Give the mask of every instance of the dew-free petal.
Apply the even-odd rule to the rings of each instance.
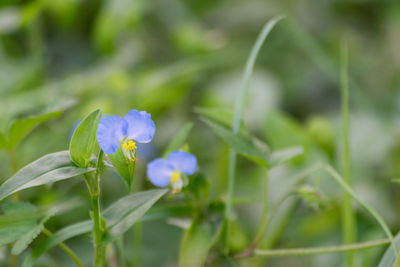
[[[147,143],[152,140],[155,133],[156,128],[150,114],[145,111],[138,111],[132,108],[125,117],[128,126],[127,129],[127,137],[141,143]]]
[[[175,166],[175,168],[187,175],[191,175],[196,171],[197,167],[197,160],[195,156],[184,151],[174,151],[169,154],[167,159],[171,164]]]
[[[150,162],[147,167],[147,175],[152,184],[159,187],[164,187],[168,185],[170,181],[172,173],[174,170],[174,166],[166,160],[161,158],[159,158]]]
[[[126,121],[122,117],[116,116],[104,116],[100,121],[97,132],[97,140],[102,150],[107,154],[114,154],[119,146],[121,141],[125,136],[127,125]]]

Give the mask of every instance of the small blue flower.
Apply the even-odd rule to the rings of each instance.
[[[197,167],[197,160],[195,156],[186,152],[182,151],[173,151],[168,155],[167,159],[158,158],[149,163],[147,170],[147,175],[152,183],[156,186],[160,187],[164,187],[171,183],[173,189],[173,193],[179,192],[183,186],[183,182],[181,178],[182,174],[191,175],[196,171]]]
[[[102,150],[107,154],[114,154],[120,145],[124,140],[123,147],[127,152],[133,152],[136,148],[136,142],[141,143],[147,143],[151,141],[154,135],[156,128],[150,114],[145,111],[138,111],[132,108],[124,118],[112,115],[103,117],[99,124],[97,132],[97,140]]]

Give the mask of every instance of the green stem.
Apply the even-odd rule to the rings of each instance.
[[[263,209],[261,218],[258,230],[256,235],[253,241],[251,246],[257,247],[257,246],[259,242],[263,236],[267,227],[268,216],[268,212],[269,204],[268,206],[269,194],[269,172],[267,168],[266,173],[264,180],[263,205]]]
[[[97,165],[97,169],[95,173],[89,173],[85,175],[85,179],[90,195],[92,207],[93,231],[94,247],[95,251],[94,256],[94,267],[101,267],[105,265],[105,247],[103,244],[103,239],[104,231],[102,223],[101,211],[100,206],[100,171],[102,162],[103,152],[104,151],[100,151],[98,158]]]
[[[325,167],[324,165],[324,170],[328,172],[335,181],[341,185],[344,190],[353,198],[372,215],[380,225],[389,239],[396,253],[396,255],[399,255],[399,252],[393,236],[389,228],[383,219],[370,205],[358,198],[354,191],[351,188],[344,180],[331,166],[327,165]]]
[[[343,142],[342,147],[342,159],[343,177],[347,184],[351,186],[351,159],[350,155],[349,132],[349,98],[348,75],[348,51],[346,43],[343,41],[342,50],[341,82],[341,98],[342,134],[342,138]],[[350,244],[355,242],[356,238],[356,221],[353,207],[351,203],[351,198],[349,194],[345,192],[343,195],[342,209],[343,236],[345,244]],[[347,266],[351,267],[354,266],[354,253],[351,251],[346,254]]]
[[[63,243],[59,243],[58,246],[68,254],[78,267],[82,267],[84,266],[81,262],[77,256],[67,245]],[[53,234],[47,229],[45,227],[42,231],[43,233],[49,237]]]
[[[123,267],[127,266],[126,265],[125,261],[124,248],[124,240],[123,235],[118,238],[117,238],[116,242],[118,253],[119,262],[118,260],[118,266]]]
[[[264,250],[256,249],[253,255],[258,256],[272,256],[276,257],[287,256],[301,256],[319,254],[323,254],[344,252],[353,251],[370,248],[390,244],[390,239],[380,239],[382,240],[371,241],[345,245],[313,248],[308,248],[286,249]]]
[[[233,122],[233,128],[232,130],[234,134],[239,133],[240,125],[242,114],[244,108],[245,100],[249,85],[251,75],[253,71],[254,65],[258,54],[264,41],[272,29],[278,21],[283,18],[280,16],[272,19],[265,25],[262,31],[258,37],[254,46],[247,61],[245,68],[239,93],[237,95],[235,103],[234,117]],[[233,196],[234,191],[236,158],[236,153],[232,148],[230,151],[229,165],[228,176],[228,182],[227,197],[225,211],[224,215],[225,229],[223,239],[223,250],[226,256],[229,252],[230,221],[231,217]]]

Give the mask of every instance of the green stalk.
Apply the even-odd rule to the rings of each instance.
[[[345,252],[354,251],[364,249],[390,244],[391,241],[388,239],[377,240],[373,241],[358,243],[346,245],[311,248],[284,249],[266,250],[261,250],[259,249],[255,250],[253,255],[258,256],[280,257],[285,256],[302,256],[318,254],[323,254]]]
[[[263,204],[263,209],[261,218],[258,230],[256,235],[252,243],[251,247],[257,247],[258,244],[261,239],[264,235],[266,228],[267,228],[268,214],[269,202],[268,204],[269,196],[269,172],[267,168],[266,172],[266,176],[264,179],[264,190],[263,195],[264,199]]]
[[[389,228],[383,219],[375,209],[374,209],[367,203],[358,198],[354,191],[351,188],[345,181],[331,166],[327,165],[325,167],[324,165],[324,170],[328,172],[335,181],[353,198],[373,216],[380,225],[383,230],[392,244],[393,247],[397,256],[399,255],[399,251],[394,239],[394,238]]]
[[[82,267],[84,266],[77,256],[67,245],[63,243],[59,243],[58,246],[68,254],[78,267]],[[50,237],[52,234],[48,229],[44,228],[42,231],[46,236]]]
[[[236,98],[235,105],[234,113],[233,126],[232,130],[234,134],[238,134],[239,132],[242,113],[244,108],[245,100],[249,85],[251,75],[254,67],[255,61],[263,43],[266,38],[274,26],[278,21],[282,19],[282,16],[272,18],[266,25],[265,25],[261,33],[260,33],[247,61],[244,72],[241,85],[240,90]],[[229,252],[230,219],[232,211],[232,205],[234,189],[235,177],[236,153],[231,147],[230,152],[229,162],[228,177],[228,184],[226,206],[224,216],[225,229],[223,239],[223,249],[226,256]]]
[[[101,211],[100,206],[100,167],[103,155],[103,151],[100,151],[97,164],[97,169],[95,173],[89,173],[85,175],[85,179],[90,195],[92,207],[93,232],[94,246],[95,251],[94,256],[94,267],[103,267],[105,264],[105,247],[103,244],[103,239],[104,231],[102,223]]]
[[[349,139],[349,98],[348,75],[348,53],[347,44],[343,41],[342,48],[341,81],[341,98],[342,134],[342,138],[343,142],[342,147],[342,160],[343,176],[347,184],[351,186],[351,163]],[[345,244],[350,244],[356,242],[356,222],[354,210],[351,204],[351,198],[349,194],[345,192],[343,195],[342,206],[343,239]],[[346,255],[347,267],[353,267],[355,263],[354,252],[350,250]]]

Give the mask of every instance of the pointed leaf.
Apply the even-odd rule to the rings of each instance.
[[[397,257],[392,245],[389,245],[391,246],[387,249],[379,263],[378,267],[399,267],[400,259],[400,258]],[[400,247],[400,233],[398,233],[395,238],[395,241],[397,245],[397,247]]]
[[[216,134],[239,154],[240,154],[246,157],[263,167],[268,167],[268,161],[269,153],[266,151],[260,149],[252,142],[242,136],[233,134],[230,130],[216,123],[203,118],[200,119],[207,124],[213,131]]]
[[[44,224],[51,216],[49,215],[44,218],[32,229],[17,240],[12,249],[12,254],[14,255],[18,255],[26,249],[31,243],[41,232],[44,228]]]
[[[33,266],[37,259],[48,250],[60,243],[70,238],[83,234],[90,232],[92,229],[92,221],[85,221],[83,222],[77,223],[66,227],[58,231],[51,236],[40,243],[35,247],[32,250],[25,259],[21,267],[28,267]]]
[[[114,154],[107,155],[111,163],[117,172],[121,177],[124,181],[127,186],[129,191],[131,190],[131,187],[133,179],[135,166],[135,162],[130,162],[124,154],[123,149],[120,145],[117,150]]]
[[[74,165],[71,160],[68,151],[63,151],[59,152],[53,153],[44,156],[24,167],[0,186],[0,200],[14,193],[24,189],[49,183],[70,178],[92,171],[94,169],[79,168]]]
[[[90,114],[79,123],[72,136],[70,143],[70,153],[72,161],[78,166],[84,168],[88,167],[92,154],[93,154],[97,144],[96,137],[97,130],[102,114],[101,110],[98,109]]]
[[[175,137],[170,143],[166,149],[163,155],[163,157],[167,157],[169,153],[173,151],[178,150],[183,146],[189,134],[192,129],[194,124],[192,122],[188,122],[190,123],[187,123],[182,127]]]
[[[26,136],[40,124],[44,122],[49,120],[49,119],[61,116],[62,112],[60,111],[55,111],[37,116],[34,116],[23,119],[18,120],[13,123],[10,127],[8,133],[7,148],[12,149]]]
[[[107,221],[107,231],[109,234],[104,242],[111,242],[119,235],[123,233],[131,227],[135,222],[139,221],[149,208],[169,190],[163,189],[153,190],[145,191],[129,195],[118,200],[103,212],[103,216]],[[88,220],[68,226],[54,233],[53,235],[37,245],[25,259],[23,263],[22,267],[27,267],[32,266],[40,256],[48,250],[60,243],[70,238],[90,232],[92,229],[92,221]]]
[[[111,206],[104,211],[103,215],[107,222],[108,242],[112,241],[116,237],[120,235],[126,231],[145,214],[148,209],[160,198],[169,190],[166,189],[157,189],[153,190],[145,191],[129,195],[120,199]]]

